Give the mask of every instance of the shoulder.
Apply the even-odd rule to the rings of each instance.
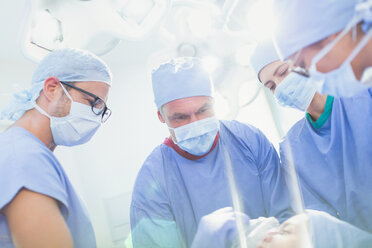
[[[138,201],[143,195],[146,199],[147,196],[154,196],[158,194],[157,192],[162,191],[164,178],[163,167],[163,154],[162,150],[167,148],[162,144],[155,148],[152,152],[146,159],[139,171],[135,183],[133,193],[133,201]]]
[[[290,142],[294,141],[294,139],[299,137],[299,136],[303,130],[303,128],[307,121],[305,117],[303,117],[298,121],[290,128],[286,134],[282,139],[280,143],[281,145],[283,142],[292,141]]]
[[[47,195],[59,200],[65,204],[67,195],[65,188],[65,175],[57,160],[51,151],[44,145],[34,137],[29,135],[21,130],[10,130],[0,135],[0,152],[7,155],[0,157],[0,188],[4,190],[5,194],[2,194],[0,198],[0,208],[15,196],[20,189],[25,188],[35,192]],[[14,139],[9,139],[10,135]]]
[[[149,155],[145,160],[138,174],[137,179],[143,177],[148,177],[153,175],[156,177],[162,172],[163,168],[163,162],[164,150],[168,148],[163,144],[156,146],[155,148]]]
[[[243,123],[235,120],[229,121],[222,120],[221,123],[231,131],[237,134],[242,134],[251,136],[262,135],[263,135],[261,131],[257,128],[249,124]]]
[[[303,127],[303,126],[306,122],[307,121],[306,118],[303,118],[298,121],[289,129],[285,135],[281,140],[279,144],[281,150],[283,148],[284,150],[285,145],[289,142],[292,144],[298,139]]]
[[[58,161],[51,151],[39,140],[25,130],[20,130],[20,128],[13,128],[0,135],[0,152],[5,155],[0,157],[0,171],[6,170],[10,169],[19,173],[23,171],[29,173],[30,176],[34,175],[36,176],[42,170],[55,170],[59,165]]]
[[[350,104],[354,104],[351,106],[353,106],[359,103],[364,103],[368,102],[370,103],[372,99],[372,86],[368,88],[359,92],[355,95],[351,97],[334,97],[334,105]],[[361,105],[357,105],[356,108],[357,108]]]
[[[260,165],[267,164],[271,160],[278,160],[278,156],[276,151],[273,145],[261,131],[257,128],[251,125],[242,123],[237,121],[222,121],[222,125],[221,130],[225,136],[234,136],[229,138],[238,141],[231,144],[241,146],[241,147],[246,156],[251,158],[256,164]]]
[[[222,125],[221,130],[225,133],[229,133],[235,136],[239,141],[241,143],[245,146],[250,149],[256,150],[263,146],[271,146],[271,143],[263,133],[257,128],[249,124],[242,123],[234,120],[235,121],[221,121]]]

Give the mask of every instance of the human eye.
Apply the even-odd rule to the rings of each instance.
[[[98,99],[95,100],[92,104],[93,107],[99,109],[100,109],[104,108],[105,104],[103,101],[104,100],[102,100],[98,98]]]
[[[270,90],[271,90],[271,91],[275,89],[276,87],[275,83],[272,81],[270,81],[266,83],[265,84],[264,86]]]
[[[282,66],[281,67],[279,71],[279,76],[283,77],[284,76],[287,74],[289,68],[288,64],[286,64]]]
[[[173,121],[175,121],[179,123],[180,122],[182,122],[188,119],[188,116],[186,115],[180,114],[176,114],[178,115],[174,115],[171,119]]]
[[[198,113],[201,114],[202,114],[208,111],[208,108],[203,108],[199,110]]]

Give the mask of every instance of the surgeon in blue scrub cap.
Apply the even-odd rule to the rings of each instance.
[[[107,108],[106,103],[111,84],[111,74],[109,69],[103,61],[95,55],[84,50],[65,48],[50,52],[38,65],[33,75],[30,89],[17,93],[11,103],[3,109],[0,118],[15,121],[7,130],[0,134],[0,247],[96,247],[95,234],[88,214],[85,207],[77,194],[66,173],[53,152],[57,146],[74,146],[86,143],[91,139],[101,125],[110,115],[111,111]]]
[[[290,0],[274,0],[274,7],[277,17],[277,27],[275,31],[274,38],[276,45],[282,60],[290,60],[295,66],[299,66],[306,70],[309,77],[309,81],[321,93],[331,94],[336,97],[350,97],[367,88],[361,83],[361,79],[366,69],[372,65],[372,31],[371,27],[372,17],[372,1],[368,0]]]
[[[367,89],[351,97],[340,98],[327,95],[314,94],[310,104],[307,100],[307,88],[313,85],[304,80],[304,77],[288,62],[279,61],[274,50],[269,48],[273,46],[266,42],[258,45],[251,59],[251,63],[257,74],[259,80],[274,93],[280,103],[301,110],[298,106],[307,106],[305,117],[295,123],[282,140],[280,144],[280,155],[283,168],[287,170],[291,164],[295,165],[304,202],[306,208],[324,211],[340,219],[350,223],[362,229],[372,232],[372,183],[368,176],[372,173],[372,148],[371,144],[372,130],[372,89]]]
[[[278,156],[273,146],[261,132],[252,126],[233,121],[221,121],[216,118],[214,112],[211,77],[204,69],[202,61],[197,58],[185,57],[173,59],[152,72],[152,83],[159,120],[167,125],[170,135],[164,142],[155,148],[145,161],[137,177],[132,196],[131,211],[131,223],[133,247],[191,247],[200,219],[211,212],[224,207],[233,207],[233,199],[237,199],[244,212],[254,219],[263,216],[275,216],[281,220],[288,218],[292,213],[287,190],[280,167]],[[226,174],[227,169],[234,173],[232,178]]]

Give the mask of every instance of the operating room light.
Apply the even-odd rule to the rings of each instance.
[[[152,0],[129,0],[124,2],[123,5],[118,11],[122,18],[128,20],[133,21],[139,24],[143,21],[150,12],[154,6],[154,1]]]
[[[248,43],[237,48],[235,54],[235,59],[237,63],[243,66],[250,66],[250,57],[253,51],[254,47],[254,45],[250,43]]]
[[[58,48],[63,41],[62,26],[60,21],[56,18],[52,16],[48,9],[38,12],[36,17],[35,24],[32,30],[31,41],[34,44],[49,51]]]
[[[213,96],[214,98],[214,106],[216,117],[222,119],[226,117],[229,113],[230,109],[228,100],[222,96],[219,92],[215,91]]]
[[[270,38],[272,34],[275,27],[275,15],[272,11],[272,0],[261,0],[254,3],[248,12],[246,21],[249,29],[252,34],[257,40],[261,40]]]
[[[205,11],[199,10],[193,10],[187,18],[187,23],[193,35],[197,37],[207,37],[213,30],[213,26],[214,24],[211,16],[206,13]]]
[[[208,56],[202,59],[203,63],[203,67],[206,68],[204,69],[210,73],[213,73],[218,67],[220,63],[219,62],[218,58],[213,56]]]
[[[124,0],[96,1],[59,1],[35,0],[26,2],[26,12],[22,34],[21,41],[22,50],[27,57],[35,61],[39,61],[43,57],[50,51],[60,48],[69,47],[85,49],[90,51],[98,55],[102,55],[110,51],[122,40],[138,40],[150,34],[159,25],[167,11],[171,0]]]

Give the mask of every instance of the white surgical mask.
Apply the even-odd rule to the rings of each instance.
[[[193,122],[186,125],[175,128],[168,127],[171,131],[172,129],[174,133],[173,141],[183,150],[188,152],[193,155],[200,156],[206,154],[211,148],[218,132],[219,128],[219,121],[214,117],[208,118]]]
[[[63,89],[67,96],[71,101],[71,105],[70,112],[67,116],[61,117],[56,117],[48,115],[45,111],[36,104],[35,107],[40,113],[46,116],[50,119],[50,126],[54,142],[57,145],[69,146],[73,146],[83,144],[89,141],[97,131],[101,124],[101,115],[97,115],[93,113],[91,107],[87,105],[73,101],[72,98],[65,88],[62,86]]]
[[[276,88],[274,94],[279,103],[283,106],[286,106],[298,109],[298,110],[305,111],[309,106],[316,92],[315,87],[310,83],[308,81],[309,78],[299,74],[295,72],[290,72]]]
[[[321,50],[312,60],[311,64],[309,68],[310,79],[309,80],[320,93],[329,94],[338,97],[350,97],[367,88],[366,86],[356,79],[355,75],[351,66],[351,62],[359,53],[364,47],[368,43],[372,36],[372,29],[370,29],[358,44],[352,52],[339,68],[326,73],[322,73],[317,70],[316,65],[337,43],[339,40],[361,21],[363,20],[363,14],[357,14],[351,21],[343,31],[330,43]]]

